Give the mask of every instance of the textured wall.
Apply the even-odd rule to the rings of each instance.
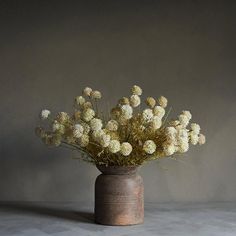
[[[194,147],[179,161],[165,160],[144,166],[141,171],[145,181],[146,201],[209,201],[236,200],[236,163],[235,126],[236,110],[235,106],[236,42],[236,4],[232,1],[200,1],[133,1],[132,5],[125,1],[100,1],[96,4],[87,1],[87,4],[49,4],[49,1],[28,1],[0,1],[0,25],[1,29],[0,46],[0,95],[0,200],[50,200],[54,201],[93,200],[93,184],[98,171],[92,166],[69,158],[77,155],[65,150],[52,148],[48,149],[34,136],[34,128],[37,124],[39,109],[46,107],[56,111],[71,111],[74,96],[78,95],[83,87],[88,86],[101,90],[108,101],[112,104],[121,96],[127,95],[131,86],[138,83],[144,90],[144,96],[150,95],[155,96],[164,95],[169,99],[169,103],[173,108],[172,117],[184,109],[191,109],[194,121],[199,122],[207,137],[207,145],[200,147]]]

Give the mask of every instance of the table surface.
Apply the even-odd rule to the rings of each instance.
[[[59,236],[94,236],[92,235],[101,236],[157,236],[161,235],[170,236],[196,236],[236,236],[236,202],[200,203],[166,203],[162,204],[156,203],[145,203],[145,221],[143,225],[129,226],[106,226],[95,224],[93,216],[93,204],[89,205],[84,203],[72,202],[63,203],[59,202],[7,202],[0,202],[0,235],[3,236],[40,236],[52,235]]]

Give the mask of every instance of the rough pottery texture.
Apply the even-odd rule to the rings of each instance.
[[[141,176],[137,174],[137,167],[129,167],[107,166],[109,167],[101,166],[96,166],[102,173],[97,177],[95,185],[95,222],[106,225],[128,225],[139,224],[143,223],[144,216],[143,181]]]

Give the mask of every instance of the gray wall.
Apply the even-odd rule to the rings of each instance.
[[[38,123],[38,111],[45,107],[55,111],[72,111],[73,98],[87,85],[102,91],[106,100],[112,104],[121,96],[128,95],[130,87],[134,84],[140,85],[144,90],[144,96],[150,95],[155,96],[165,95],[173,109],[171,116],[175,116],[184,109],[191,109],[194,121],[199,122],[207,138],[207,144],[201,147],[194,147],[178,161],[168,159],[148,164],[140,170],[145,182],[145,201],[236,201],[236,147],[235,142],[236,124],[235,94],[236,56],[236,4],[231,1],[133,1],[131,5],[126,1],[99,1],[95,4],[91,2],[72,4],[49,4],[49,0],[37,3],[22,1],[0,1],[0,25],[1,29],[0,46],[0,76],[1,84],[0,115],[0,200],[63,201],[77,200],[84,201],[93,201],[93,182],[99,173],[94,166],[71,159],[75,154],[63,149],[47,148],[34,136],[34,128]]]

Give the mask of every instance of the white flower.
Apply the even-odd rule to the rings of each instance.
[[[89,133],[91,129],[89,125],[85,123],[82,123],[82,124],[84,131],[83,133],[85,134],[89,134]]]
[[[116,153],[120,151],[120,142],[117,140],[111,140],[109,145],[108,148],[111,153]]]
[[[83,134],[83,130],[84,132],[83,126],[80,124],[75,124],[73,132],[73,134],[75,138],[80,138]]]
[[[122,105],[121,108],[121,114],[124,119],[128,119],[132,118],[133,110],[131,106],[129,105]]]
[[[77,96],[76,99],[75,99],[77,104],[79,105],[83,105],[85,102],[85,98],[81,96]]]
[[[153,117],[153,113],[152,109],[145,109],[142,114],[143,120],[146,122],[150,122],[151,121]]]
[[[92,89],[88,87],[87,87],[83,90],[83,94],[86,96],[90,96],[90,95],[92,91]]]
[[[92,103],[87,101],[88,102],[86,102],[81,105],[82,109],[85,109],[83,110],[90,108],[92,108]]]
[[[140,96],[142,94],[142,90],[139,86],[135,85],[132,87],[132,94]]]
[[[182,153],[187,152],[189,148],[189,143],[187,142],[183,142],[179,145],[178,150],[181,154]]]
[[[182,114],[188,117],[189,121],[190,120],[192,119],[192,115],[191,115],[190,111],[182,111]]]
[[[187,127],[187,126],[189,123],[189,118],[185,115],[181,114],[180,116],[179,114],[179,119],[180,123],[183,127]]]
[[[82,114],[83,119],[88,122],[95,116],[95,113],[93,109],[89,108],[87,109],[85,109]]]
[[[81,147],[86,147],[89,143],[89,136],[87,134],[83,134],[79,139],[79,143]]]
[[[91,130],[96,131],[96,130],[100,130],[102,127],[103,126],[102,121],[101,119],[93,118],[90,122],[90,124]]]
[[[68,114],[65,112],[59,112],[57,116],[57,120],[61,123],[67,122],[70,118]]]
[[[164,152],[166,156],[169,156],[174,154],[176,150],[175,145],[169,144],[165,145],[164,143]]]
[[[101,99],[102,96],[100,91],[92,91],[90,94],[91,98],[96,99]]]
[[[132,151],[132,145],[131,144],[127,142],[124,142],[121,144],[120,151],[123,156],[128,156]]]
[[[168,102],[167,98],[166,98],[163,96],[161,96],[158,100],[159,105],[164,108],[166,107]]]
[[[162,123],[161,119],[159,119],[161,118],[157,116],[153,116],[151,121],[150,124],[151,128],[153,128],[155,130],[159,129],[161,127]]]
[[[198,135],[200,132],[200,126],[198,124],[194,123],[191,124],[191,129],[194,134]]]
[[[198,143],[199,139],[198,135],[197,135],[193,132],[190,133],[190,138],[191,144],[196,145]]]
[[[166,127],[165,130],[166,138],[168,143],[175,144],[176,142],[176,138],[177,130],[173,127]]]
[[[60,124],[57,120],[54,120],[52,127],[53,132],[55,132],[59,131],[60,133],[64,133],[65,128],[64,125]]]
[[[130,98],[130,104],[132,107],[136,107],[140,105],[140,97],[137,95],[132,95]]]
[[[156,143],[155,145],[154,141],[150,140],[149,140],[145,141],[145,142],[143,146],[143,150],[148,154],[153,154],[156,150]]]
[[[107,135],[105,134],[101,136],[99,141],[102,147],[108,147],[110,143],[111,138],[110,135]]]
[[[167,135],[172,135],[170,136],[175,135],[176,135],[177,131],[174,127],[167,127],[166,126],[165,131]]]
[[[93,131],[92,136],[95,141],[99,142],[101,137],[106,134],[105,133],[104,131],[100,129],[100,130]]]
[[[117,131],[118,127],[118,122],[115,120],[111,120],[107,122],[109,123],[106,124],[106,129],[110,131]]]
[[[153,97],[149,97],[146,99],[146,103],[149,107],[154,108],[154,107],[156,104],[156,102],[154,98]]]
[[[201,145],[205,144],[206,140],[205,136],[202,134],[199,135],[199,140],[198,141],[199,145]]]
[[[45,109],[41,111],[40,118],[43,120],[47,119],[51,113],[49,110]]]
[[[158,116],[162,119],[165,114],[165,109],[163,107],[159,106],[155,106],[153,110],[154,115],[157,116]]]

